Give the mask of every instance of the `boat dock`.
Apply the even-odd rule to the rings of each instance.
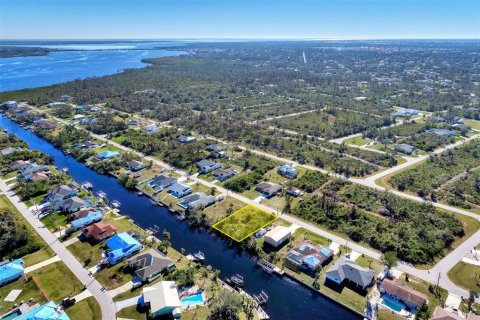
[[[267,261],[263,259],[261,259],[257,261],[257,266],[261,267],[264,271],[270,274],[275,273],[283,277],[284,271],[279,268],[272,263]]]

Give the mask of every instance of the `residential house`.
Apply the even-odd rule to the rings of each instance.
[[[222,158],[228,157],[227,156],[227,152],[225,151],[218,151],[214,153],[213,157],[217,159]]]
[[[16,148],[8,147],[5,148],[0,151],[0,153],[3,157],[4,156],[11,154],[17,150]]]
[[[193,192],[191,188],[189,186],[178,183],[175,183],[169,187],[169,193],[178,198],[181,198]]]
[[[326,279],[335,283],[341,285],[348,283],[354,284],[357,288],[364,290],[372,284],[375,274],[373,270],[366,268],[357,265],[355,261],[351,260],[344,256],[342,256],[327,270],[326,275]]]
[[[140,305],[149,308],[151,317],[152,318],[163,316],[171,316],[176,319],[179,319],[181,315],[181,305],[175,281],[161,281],[149,287],[144,288],[140,300]]]
[[[304,241],[293,248],[288,252],[286,258],[285,262],[287,267],[293,270],[297,271],[301,269],[308,272],[314,272],[333,259],[333,252],[329,248],[317,246],[308,241]]]
[[[88,208],[84,208],[74,213],[73,214],[74,219],[78,219],[83,218],[98,211],[101,212],[100,210],[95,210],[94,208],[90,208],[90,207]]]
[[[440,123],[446,122],[446,119],[440,116],[436,116],[434,119],[435,122]]]
[[[413,154],[415,148],[412,146],[408,144],[400,144],[395,146],[395,150],[405,154],[409,155]]]
[[[100,112],[102,109],[100,107],[96,106],[93,107],[92,108],[91,106],[90,111],[95,112]]]
[[[264,242],[267,243],[273,247],[276,248],[280,246],[289,240],[291,236],[291,229],[283,226],[276,226],[276,227],[267,232],[264,237]]]
[[[210,172],[221,168],[222,165],[221,164],[210,160],[205,159],[196,163],[196,165],[199,171],[199,173],[204,174],[206,174]]]
[[[290,179],[294,179],[297,177],[298,173],[298,171],[290,164],[284,164],[280,166],[278,170],[278,173],[283,176]]]
[[[54,120],[50,119],[41,119],[34,122],[36,126],[42,129],[50,130],[54,129],[58,127],[58,123]]]
[[[143,131],[147,133],[148,134],[150,134],[157,133],[159,129],[158,128],[155,124],[150,124],[152,125],[148,125],[143,128]]]
[[[188,136],[182,135],[178,137],[178,140],[181,144],[182,143],[186,144],[194,142],[197,140],[195,137],[191,136]]]
[[[299,197],[303,195],[303,192],[298,188],[294,186],[292,186],[288,188],[287,193],[294,197]]]
[[[32,310],[25,314],[23,314],[15,318],[17,320],[47,320],[45,319],[52,320],[70,320],[69,316],[65,313],[63,309],[60,308],[60,306],[56,305],[54,301],[51,301],[47,303]]]
[[[471,130],[471,127],[467,125],[463,124],[456,123],[458,124],[453,124],[451,127],[452,129],[462,131],[467,131]]]
[[[383,294],[385,294],[401,302],[411,310],[416,310],[422,307],[423,305],[428,303],[428,299],[426,295],[415,290],[402,283],[402,282],[396,279],[392,280],[385,278],[382,282],[380,286],[379,291]]]
[[[97,222],[90,225],[82,230],[82,236],[87,239],[91,239],[96,242],[99,242],[112,236],[116,233],[116,229],[113,225],[109,224],[105,224],[101,222]]]
[[[69,95],[62,95],[60,99],[60,101],[65,102],[69,101],[71,98]]]
[[[141,123],[139,121],[135,119],[130,119],[132,120],[129,120],[127,124],[130,126],[137,126]]]
[[[62,185],[57,187],[56,187],[48,192],[48,194],[47,198],[50,203],[53,203],[58,202],[73,196],[77,195],[78,191],[79,190],[72,185]]]
[[[433,129],[429,131],[426,131],[437,135],[443,137],[451,137],[456,136],[456,133],[450,130],[446,129]]]
[[[50,108],[58,107],[69,106],[64,102],[52,102],[48,104],[49,109]]]
[[[229,168],[225,169],[219,169],[215,170],[212,174],[214,175],[216,180],[222,182],[234,176],[237,173],[232,169]]]
[[[114,265],[126,258],[130,257],[142,249],[143,247],[139,242],[126,232],[122,232],[115,235],[107,240],[107,246],[110,251],[106,252],[107,261],[112,265]]]
[[[93,141],[89,140],[84,140],[84,141],[76,145],[75,147],[80,149],[85,150],[93,149],[99,146],[98,145],[98,144]]]
[[[15,171],[21,170],[31,165],[32,164],[28,161],[21,160],[17,160],[10,163],[10,165],[12,170]]]
[[[72,121],[78,121],[83,119],[87,117],[86,116],[82,114],[77,114],[73,116],[71,120]]]
[[[171,177],[166,175],[159,175],[154,177],[147,183],[151,186],[149,187],[155,188],[159,188],[163,190],[165,188],[169,187],[177,182],[177,179]]]
[[[1,104],[1,107],[8,109],[14,109],[18,107],[18,103],[15,101],[6,101]]]
[[[106,160],[111,159],[120,155],[120,153],[116,151],[102,151],[104,152],[100,152],[97,156],[97,159],[100,160]]]
[[[83,125],[87,125],[95,122],[95,119],[91,117],[87,117],[85,118],[81,120],[80,119],[80,124]]]
[[[20,175],[27,180],[29,180],[31,175],[32,175],[35,173],[43,171],[47,171],[49,170],[48,166],[44,165],[38,165],[34,163],[20,170]]]
[[[86,206],[86,202],[82,199],[77,196],[73,196],[73,197],[62,200],[54,203],[52,209],[55,211],[59,210],[63,212],[73,213],[80,210],[82,208]]]
[[[135,160],[131,160],[127,165],[129,169],[129,170],[134,171],[139,171],[145,168],[145,164],[140,161]]]
[[[140,253],[133,257],[128,260],[128,264],[131,269],[134,270],[135,276],[134,283],[136,279],[140,282],[150,282],[154,280],[162,274],[167,274],[175,270],[176,267],[173,261],[169,257],[162,253],[152,248],[150,248],[144,252]]]
[[[74,109],[80,111],[86,110],[89,108],[85,105],[78,105],[74,107]]]
[[[269,198],[275,195],[279,192],[280,192],[282,188],[281,185],[273,183],[267,182],[262,182],[256,186],[255,190],[261,193],[265,198]]]
[[[32,174],[29,178],[29,181],[44,181],[49,179],[49,177],[45,171],[40,171],[42,172],[37,172]]]
[[[81,229],[86,227],[94,223],[101,221],[103,218],[103,214],[100,212],[95,212],[87,216],[70,222],[70,226],[67,231],[70,232],[74,232]]]
[[[227,146],[218,144],[210,144],[212,145],[208,145],[206,148],[207,151],[215,152],[224,151],[227,149]]]
[[[178,205],[184,208],[192,209],[196,209],[202,207],[206,207],[216,202],[216,197],[211,195],[207,196],[206,194],[199,192],[196,193],[185,197],[180,203],[179,201]]]
[[[0,263],[0,287],[8,283],[18,279],[24,275],[24,263],[22,259],[17,259],[12,261],[8,260],[4,261]]]
[[[466,319],[464,317],[454,313],[448,311],[440,306],[437,306],[434,310],[432,315],[431,320],[462,320]]]

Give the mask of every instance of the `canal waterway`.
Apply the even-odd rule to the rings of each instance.
[[[225,241],[205,231],[189,229],[187,222],[181,222],[164,207],[155,206],[149,202],[148,198],[139,196],[134,192],[127,190],[117,182],[114,178],[98,174],[73,158],[64,154],[49,143],[22,127],[0,113],[0,128],[7,129],[9,133],[15,134],[28,143],[30,149],[36,149],[52,156],[58,168],[69,168],[69,173],[77,183],[82,183],[88,181],[92,183],[94,192],[103,191],[110,200],[117,200],[121,202],[121,213],[127,215],[133,219],[137,225],[145,229],[159,227],[160,233],[164,228],[170,232],[172,247],[178,250],[184,248],[188,254],[201,250],[206,255],[206,263],[221,271],[220,278],[224,279],[234,274],[241,274],[245,280],[245,291],[251,294],[256,294],[263,290],[268,294],[269,299],[265,309],[273,320],[311,320],[316,319],[337,320],[362,319],[358,315],[325,297],[286,277],[282,278],[274,275],[268,275],[256,267],[251,255],[244,253],[240,253],[235,249],[229,248]]]

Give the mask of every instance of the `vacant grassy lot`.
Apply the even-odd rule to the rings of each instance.
[[[476,266],[462,262],[458,262],[448,273],[448,276],[452,282],[468,290],[472,290],[479,291],[480,289],[480,266]]]
[[[66,310],[67,315],[73,320],[90,320],[101,319],[101,310],[94,297],[90,297],[77,303]]]
[[[47,301],[40,293],[35,285],[33,281],[24,282],[24,278],[21,278],[4,286],[0,288],[0,315],[5,313],[12,308],[14,304],[17,304],[21,301],[30,301],[31,298],[33,303],[38,303],[42,304]],[[5,297],[14,289],[23,290],[14,302],[8,302],[4,301]]]
[[[366,138],[361,137],[363,136],[357,136],[345,140],[343,141],[347,144],[349,144],[357,146],[362,146],[367,144],[373,140]]]
[[[264,211],[251,205],[249,205],[234,213],[228,217],[213,225],[214,228],[224,234],[238,242],[242,241],[260,229],[268,225],[279,218],[275,215]]]
[[[73,273],[61,262],[57,262],[46,266],[29,274],[34,278],[41,289],[47,296],[50,299],[58,303],[62,299],[68,296],[74,296],[81,292],[83,286]]]

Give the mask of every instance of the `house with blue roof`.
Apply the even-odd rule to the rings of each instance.
[[[100,160],[106,160],[111,159],[115,157],[120,155],[120,153],[116,151],[103,151],[98,154],[97,157]]]
[[[295,271],[303,270],[309,272],[314,272],[333,259],[333,251],[328,248],[316,246],[309,241],[305,241],[290,250],[287,254],[287,258],[284,264],[289,268]]]
[[[68,232],[70,233],[81,229],[94,223],[101,221],[103,218],[103,214],[100,212],[97,212],[90,214],[85,217],[79,219],[73,220],[70,224],[70,226],[67,231]]]
[[[22,259],[12,260],[14,261],[7,260],[0,263],[0,287],[8,283],[18,279],[24,275],[24,263]]]
[[[139,242],[126,232],[122,232],[124,233],[119,233],[107,240],[107,247],[111,250],[105,253],[107,258],[110,265],[114,265],[120,262],[124,259],[127,258],[140,251],[143,247]]]
[[[191,188],[189,186],[178,183],[174,183],[174,184],[170,186],[168,190],[170,194],[174,196],[174,197],[181,198],[193,192]]]
[[[456,136],[456,133],[450,130],[446,129],[433,129],[429,131],[427,131],[427,132],[435,134],[441,137],[451,137]]]
[[[290,164],[285,163],[279,167],[278,172],[281,175],[287,178],[292,179],[296,178],[298,174],[298,171]]]
[[[52,301],[51,301],[27,313],[14,319],[21,320],[70,320],[69,316],[64,312],[62,308],[61,308]]]

